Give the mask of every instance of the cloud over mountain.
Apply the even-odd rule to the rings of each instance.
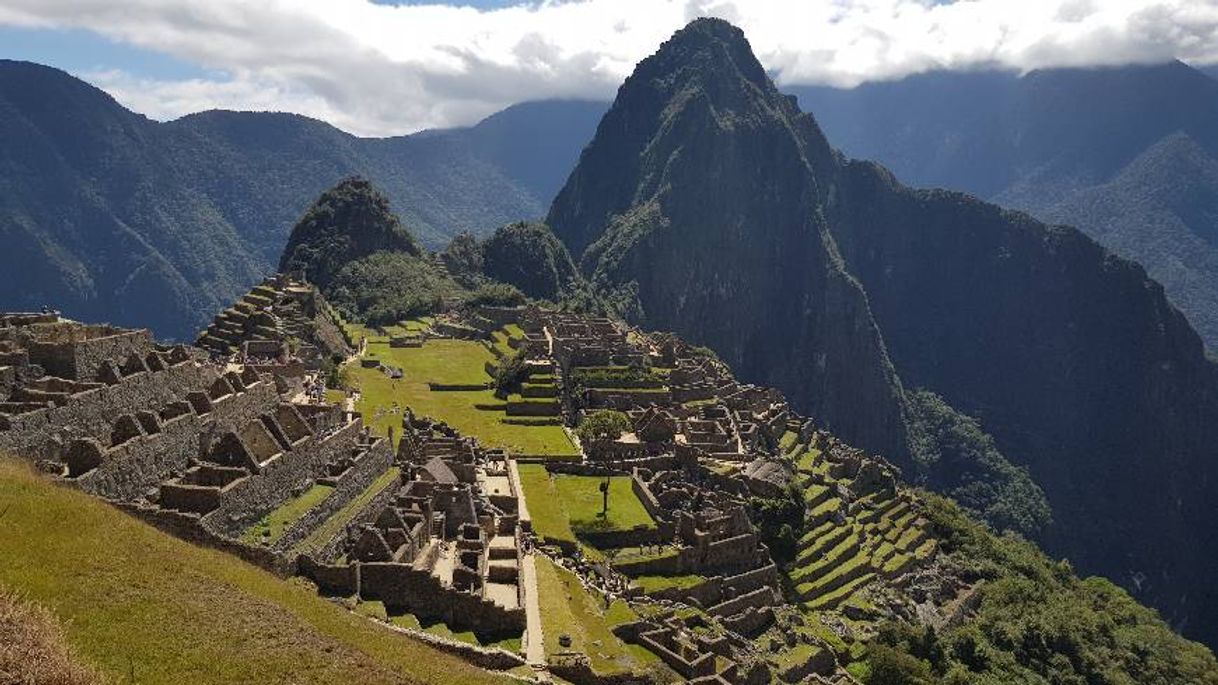
[[[163,120],[210,107],[289,110],[321,118],[356,134],[385,135],[471,122],[516,101],[551,97],[609,97],[638,60],[689,19],[707,15],[727,18],[746,30],[760,59],[780,84],[849,85],[936,69],[995,67],[1028,70],[1042,67],[1154,62],[1177,58],[1199,63],[1218,62],[1218,0],[955,0],[580,0],[533,2],[489,11],[443,4],[382,5],[363,0],[301,0],[259,4],[225,0],[7,0],[0,8],[0,26],[85,29],[122,43],[166,54],[205,67],[213,76],[175,81],[105,68],[82,75],[136,109]]]

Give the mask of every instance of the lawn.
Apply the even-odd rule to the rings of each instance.
[[[541,464],[520,464],[519,469],[523,489],[534,529],[543,538],[574,541],[578,532],[590,532],[631,529],[637,526],[655,527],[655,523],[631,489],[629,479],[624,477],[611,478],[608,518],[601,518],[602,498],[599,486],[603,479],[594,477],[559,475],[551,476]]]
[[[582,652],[588,655],[593,669],[603,675],[641,670],[658,664],[658,657],[643,648],[624,643],[610,631],[614,625],[634,621],[638,618],[623,600],[616,600],[607,609],[601,596],[585,589],[574,574],[557,566],[544,556],[537,557],[538,590],[546,654],[554,654],[566,651]],[[571,637],[571,648],[563,648],[558,641],[563,634]]]
[[[349,683],[501,682],[505,680],[398,634],[394,634],[317,596],[308,584],[282,580],[223,552],[190,545],[142,523],[81,492],[55,486],[23,465],[0,461],[0,584],[50,609],[65,627],[68,640],[79,656],[113,683]]]
[[[704,576],[696,575],[664,576],[648,576],[637,576],[631,580],[646,593],[652,593],[668,589],[687,589],[698,585],[706,580]]]
[[[569,518],[572,529],[576,531],[628,530],[639,526],[654,528],[655,523],[631,488],[630,478],[616,477],[610,478],[607,516],[602,516],[603,498],[599,488],[604,479],[597,477],[560,475],[554,478],[555,485]]]
[[[243,537],[243,541],[252,544],[264,543],[272,546],[281,538],[285,531],[303,515],[326,499],[334,490],[333,486],[316,484],[307,491],[277,508],[248,530]]]
[[[539,464],[518,464],[521,484],[535,533],[540,537],[555,540],[575,541],[575,536],[570,526],[568,516],[560,498],[558,491],[544,466]]]
[[[378,434],[387,435],[391,427],[397,437],[401,432],[401,408],[410,407],[417,414],[443,420],[466,435],[475,437],[486,446],[504,448],[516,455],[536,455],[560,458],[578,458],[577,450],[561,425],[525,425],[504,423],[505,412],[479,409],[475,405],[503,405],[490,390],[450,391],[433,391],[426,385],[430,382],[453,385],[474,385],[490,382],[483,366],[494,359],[492,353],[479,343],[459,340],[430,340],[421,348],[390,348],[388,344],[374,343],[369,344],[369,355],[403,370],[403,379],[391,379],[378,369],[366,369],[354,363],[345,368],[345,375],[363,394],[355,406]],[[400,409],[392,411],[395,401]]]

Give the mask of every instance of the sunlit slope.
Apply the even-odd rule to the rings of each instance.
[[[68,640],[80,656],[113,682],[168,683],[333,683],[499,682],[496,677],[378,626],[323,599],[302,584],[281,580],[230,555],[196,547],[167,535],[81,493],[58,487],[18,464],[0,460],[0,586],[18,591],[53,611],[66,627]]]

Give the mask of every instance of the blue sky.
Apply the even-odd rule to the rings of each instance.
[[[74,73],[89,73],[114,69],[123,70],[149,78],[166,79],[206,78],[216,75],[201,66],[165,53],[137,47],[110,39],[85,29],[49,29],[0,26],[0,57],[35,62],[52,66]]]
[[[518,101],[554,97],[609,99],[637,62],[688,21],[699,16],[720,16],[743,28],[760,60],[780,84],[851,85],[938,69],[1005,68],[1020,71],[1049,67],[1161,62],[1177,57],[1196,64],[1218,63],[1218,0],[637,0],[543,0],[522,4],[504,0],[474,0],[456,5],[419,1],[345,0],[0,0],[0,57],[33,61],[59,67],[104,89],[129,108],[162,120],[209,108],[291,111],[316,117],[359,135],[388,135],[473,122]]]

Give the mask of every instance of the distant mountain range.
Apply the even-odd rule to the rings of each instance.
[[[1074,228],[1052,227],[957,192],[909,189],[877,164],[849,160],[835,151],[815,120],[773,86],[740,30],[720,20],[698,20],[675,35],[630,75],[552,207],[547,220],[606,300],[644,327],[672,331],[715,350],[744,379],[781,388],[793,404],[853,443],[881,452],[936,487],[988,502],[997,510],[1036,511],[1021,500],[1034,495],[1000,459],[1021,465],[1046,494],[1055,520],[1040,539],[1087,573],[1102,573],[1126,585],[1190,634],[1213,641],[1218,637],[1218,599],[1210,572],[1218,551],[1218,367],[1206,358],[1200,338],[1140,266],[1111,254]],[[1066,116],[1076,95],[1055,80],[1032,80],[1046,102],[1011,141],[991,129],[996,122],[969,116],[973,96],[951,83],[917,102],[955,115],[936,136],[894,127],[884,149],[903,149],[907,163],[941,161],[944,178],[972,181],[991,195],[1012,191],[1036,169],[1061,179],[1101,179],[1129,166],[1158,129],[1142,121],[1143,97],[1113,96],[1108,120]],[[933,121],[914,106],[874,106],[837,112],[840,127],[859,119]],[[977,418],[993,436],[959,441],[940,421],[957,410]],[[1136,83],[1171,90],[1163,78],[1206,78],[1174,65],[1153,79],[1129,70]],[[1003,91],[1010,85],[997,76],[975,75],[976,87]],[[1185,106],[1178,125],[1196,125],[1198,144],[1210,144]],[[985,161],[1011,155],[1010,165],[992,169]],[[968,122],[970,138],[951,133]]]
[[[0,245],[0,309],[61,308],[69,317],[151,327],[160,336],[190,340],[212,314],[274,268],[293,224],[321,192],[349,174],[361,174],[386,192],[395,210],[428,248],[441,248],[461,230],[484,235],[511,221],[542,216],[604,111],[604,103],[557,101],[511,107],[470,128],[435,131],[388,139],[361,139],[318,121],[289,114],[212,111],[161,124],[126,110],[105,93],[58,70],[25,62],[0,61]]]
[[[904,182],[918,187],[942,187],[966,191],[1004,206],[1025,210],[1044,220],[1076,226],[1118,254],[1138,261],[1163,285],[1172,301],[1186,314],[1211,349],[1218,349],[1218,80],[1180,62],[1161,65],[1038,71],[1022,76],[1002,72],[925,74],[894,82],[869,84],[853,89],[793,88],[804,110],[813,112],[829,139],[849,156],[883,162]]]

